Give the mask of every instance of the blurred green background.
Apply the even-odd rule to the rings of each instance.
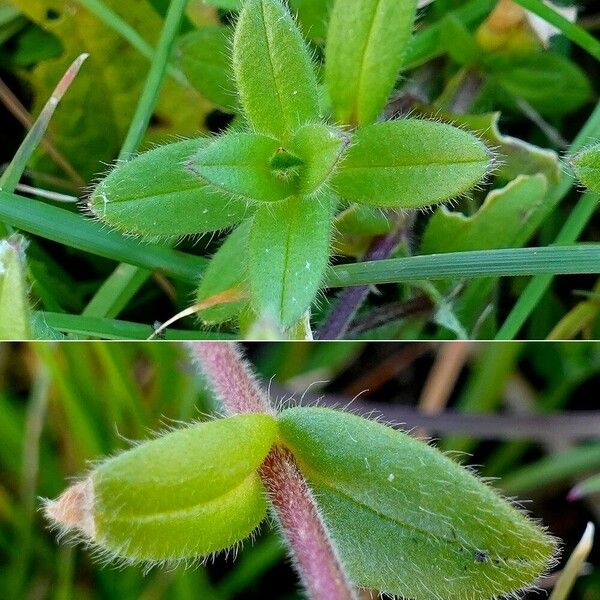
[[[55,497],[68,483],[69,479],[84,472],[87,462],[127,447],[131,439],[142,439],[171,422],[202,418],[216,407],[202,379],[191,366],[185,345],[157,343],[0,344],[0,598],[37,599],[155,599],[159,598],[217,600],[265,598],[282,599],[301,598],[294,576],[275,532],[264,527],[254,544],[247,543],[236,558],[220,556],[206,566],[168,571],[154,570],[146,574],[136,567],[119,568],[100,564],[82,546],[59,545],[39,513],[40,497]],[[573,502],[566,499],[572,485],[600,471],[600,427],[594,439],[574,434],[566,424],[571,416],[600,409],[600,343],[551,344],[369,344],[357,343],[266,343],[244,345],[249,357],[266,382],[272,379],[272,397],[293,393],[298,401],[310,384],[305,400],[320,395],[351,399],[364,390],[354,406],[375,406],[391,418],[403,409],[408,428],[417,412],[431,414],[441,448],[469,453],[464,462],[477,465],[484,476],[498,478],[493,485],[526,503],[526,507],[564,541],[567,557],[583,533],[587,521],[600,521],[600,493]],[[571,597],[586,600],[600,600],[600,554],[597,543]],[[537,415],[542,429],[546,412],[567,420],[543,440],[532,441],[520,429],[519,423]],[[489,413],[496,418],[484,433],[473,420],[468,437],[442,434],[464,412]]]

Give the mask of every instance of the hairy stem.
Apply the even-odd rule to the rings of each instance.
[[[294,457],[287,449],[275,446],[264,461],[260,471],[261,478],[269,495],[275,513],[293,558],[294,565],[311,599],[316,600],[353,600],[357,597],[346,575],[319,514],[315,500],[296,464]],[[272,414],[276,412],[242,355],[236,344],[220,342],[197,342],[188,344],[214,391],[220,399],[225,409],[231,414],[250,412],[264,412]]]
[[[297,466],[293,455],[286,449],[275,447],[269,454],[262,465],[260,474],[268,493],[283,533],[293,554],[295,565],[302,578],[310,597],[316,600],[350,600],[357,597],[347,579],[317,510],[315,500]]]
[[[237,344],[225,342],[196,342],[188,344],[193,353],[199,360],[201,368],[213,390],[221,402],[226,411],[231,414],[252,413],[256,412],[272,414],[276,412],[261,389],[257,380],[243,357]]]

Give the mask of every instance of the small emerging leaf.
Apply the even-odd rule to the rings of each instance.
[[[19,235],[14,235],[7,239],[0,240],[0,340],[21,340],[30,338],[30,313],[27,296],[27,285],[25,271],[24,249],[26,244],[24,238]]]
[[[241,101],[249,122],[255,131],[276,137],[285,144],[300,125],[318,120],[319,114],[317,84],[310,58],[303,39],[291,15],[280,0],[247,0],[241,10],[234,37],[233,64]]]
[[[296,192],[296,178],[293,173],[288,178],[285,173],[279,175],[272,167],[271,160],[280,148],[280,143],[271,137],[254,133],[231,133],[219,136],[198,151],[190,162],[190,168],[207,182],[223,191],[246,199],[269,202],[283,200]]]
[[[455,598],[482,600],[516,592],[532,583],[550,564],[555,550],[554,541],[534,523],[470,472],[427,444],[389,427],[350,414],[323,408],[297,408],[284,411],[279,418],[279,428],[283,442],[292,450],[317,499],[324,519],[350,576],[356,584],[390,594],[420,600]]]
[[[329,256],[331,222],[333,200],[327,196],[316,198],[293,197],[285,201],[260,207],[255,214],[251,231],[248,261],[249,265],[251,296],[255,311],[260,317],[272,322],[275,326],[284,329],[291,327],[309,308],[317,293],[325,272]]]
[[[122,231],[143,236],[177,236],[219,230],[238,223],[247,215],[248,209],[246,201],[234,199],[202,181],[185,166],[191,156],[210,143],[210,138],[197,138],[159,147],[144,153],[125,163],[119,165],[100,182],[89,199],[89,209],[102,221]]]
[[[238,226],[227,238],[213,257],[204,273],[197,292],[197,302],[201,302],[229,290],[243,290],[247,288],[247,257],[251,221],[247,220]],[[199,312],[200,319],[206,324],[212,325],[222,323],[235,317],[247,304],[245,300],[217,305]]]
[[[264,414],[246,414],[190,426],[141,444],[105,461],[95,468],[86,479],[66,490],[57,500],[47,503],[46,512],[51,520],[66,529],[74,528],[110,556],[135,561],[171,561],[208,555],[227,548],[248,536],[264,518],[266,510],[265,493],[257,471],[273,443],[276,433],[276,424],[273,418]]]
[[[398,207],[413,208],[433,205],[465,193],[483,179],[490,169],[491,160],[489,151],[481,141],[470,133],[446,124],[414,119],[405,119],[375,124],[359,129],[355,135],[346,156],[333,180],[334,189],[343,199],[384,207]]]
[[[410,38],[416,11],[416,0],[336,0],[331,14],[326,47],[325,78],[334,109],[335,118],[340,122],[355,125],[364,125],[374,122],[384,107],[397,79],[403,60],[405,48]]]
[[[230,49],[232,34],[231,28],[220,26],[205,26],[197,30],[187,33],[179,39],[175,48],[174,54],[178,63],[191,84],[207,98],[216,104],[229,110],[237,108],[237,96],[234,85],[230,56]]]
[[[573,166],[577,177],[583,184],[593,192],[600,193],[600,143],[586,149],[574,156],[571,160]]]
[[[308,124],[297,131],[292,143],[294,149],[304,161],[304,165],[302,169],[300,183],[300,193],[305,194],[312,194],[316,192],[331,179],[347,145],[350,141],[340,130],[321,124]]]

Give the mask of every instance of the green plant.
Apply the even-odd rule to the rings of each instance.
[[[233,41],[233,71],[245,122],[214,139],[204,138],[176,143],[150,151],[113,170],[95,189],[88,206],[100,220],[123,231],[148,238],[171,237],[208,232],[242,223],[243,232],[224,244],[213,260],[231,251],[248,257],[248,267],[240,270],[236,264],[205,274],[199,292],[198,303],[233,286],[246,290],[253,317],[243,317],[249,330],[256,319],[278,336],[296,327],[313,302],[323,281],[331,250],[331,226],[339,202],[355,202],[379,208],[423,208],[461,195],[484,178],[493,164],[490,151],[474,135],[445,123],[408,119],[375,123],[393,89],[412,28],[417,2],[405,2],[399,11],[395,2],[337,2],[330,17],[325,54],[325,89],[319,87],[310,55],[293,18],[280,0],[249,0],[241,9]],[[214,323],[240,314],[240,301],[210,315],[209,322]]]
[[[586,148],[573,157],[571,161],[577,177],[587,188],[596,193],[600,193],[600,144],[596,144]]]
[[[332,409],[301,407],[275,411],[232,344],[194,344],[194,348],[204,372],[229,417],[177,429],[95,465],[85,478],[45,505],[46,515],[62,529],[83,537],[110,558],[152,564],[200,558],[228,548],[246,538],[266,515],[265,493],[276,516],[299,573],[312,598],[323,600],[354,599],[356,586],[411,598],[432,600],[448,594],[453,598],[482,599],[513,593],[527,586],[552,563],[556,542],[518,510],[472,474],[430,446],[382,424]]]

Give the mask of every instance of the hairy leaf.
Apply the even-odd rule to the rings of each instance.
[[[102,221],[120,230],[143,236],[177,236],[218,230],[239,223],[248,212],[246,202],[232,198],[204,182],[191,172],[187,166],[191,156],[210,143],[210,138],[196,138],[162,146],[142,154],[131,160],[116,167],[94,190],[89,200],[89,208]]]
[[[254,133],[231,133],[221,135],[199,150],[190,161],[190,168],[207,182],[225,192],[251,200],[270,202],[284,199],[297,192],[297,175],[287,170],[276,171],[272,168],[271,161],[281,147],[279,142],[271,137]]]
[[[326,46],[325,79],[333,105],[335,118],[342,123],[362,125],[374,122],[383,108],[394,86],[401,67],[405,48],[410,38],[416,10],[416,0],[336,0],[331,14]]]
[[[249,237],[251,221],[247,220],[239,225],[227,238],[213,257],[204,273],[197,292],[197,301],[201,302],[230,290],[238,290],[242,291],[247,289],[247,275],[248,267],[246,258],[248,251]],[[243,308],[247,305],[247,301],[240,300],[235,302],[223,303],[203,310],[198,313],[201,320],[206,324],[214,325],[227,321],[238,315]]]
[[[235,90],[230,57],[230,49],[232,34],[230,27],[216,26],[207,26],[186,34],[179,39],[175,48],[174,53],[179,65],[192,85],[207,98],[219,106],[232,110],[237,107],[237,94]]]
[[[233,64],[241,101],[249,122],[256,132],[273,135],[284,143],[288,141],[299,126],[317,120],[319,116],[317,86],[312,64],[300,32],[287,9],[280,0],[247,0],[240,14],[234,37]]]
[[[578,179],[587,187],[596,193],[600,193],[600,142],[585,149],[573,157],[571,161]]]
[[[312,194],[316,192],[331,179],[349,141],[348,137],[337,129],[321,124],[310,124],[299,129],[294,137],[292,144],[293,149],[302,159],[304,163],[301,173],[300,190],[301,194]]]
[[[266,510],[265,493],[257,471],[275,439],[276,424],[273,418],[264,414],[245,414],[186,427],[141,444],[105,461],[93,469],[86,480],[69,489],[57,500],[47,506],[47,513],[60,522],[61,508],[65,508],[70,493],[77,496],[79,519],[73,524],[98,547],[116,558],[124,558],[134,561],[166,561],[205,556],[229,547],[248,536],[264,518]]]
[[[279,427],[283,441],[293,452],[316,497],[324,518],[350,576],[358,585],[417,600],[436,600],[441,597],[481,600],[511,593],[531,584],[548,566],[554,553],[554,541],[524,515],[471,473],[429,445],[382,424],[346,413],[324,408],[295,408],[283,412],[279,418]]]
[[[309,308],[317,293],[325,272],[329,256],[330,235],[333,200],[327,196],[316,198],[293,197],[285,201],[260,207],[255,214],[250,236],[249,267],[251,299],[257,314],[284,329],[291,327]]]
[[[519,175],[533,175],[539,173],[544,174],[550,182],[558,184],[562,175],[561,166],[558,154],[552,150],[536,146],[518,138],[504,134],[499,129],[500,112],[484,114],[468,115],[435,113],[437,117],[456,125],[464,127],[475,132],[496,150],[499,160],[498,168],[496,174],[503,179],[512,180]]]
[[[446,124],[414,119],[405,119],[366,126],[358,130],[352,140],[352,144],[333,181],[334,190],[346,200],[367,203],[375,206],[416,208],[436,204],[465,193],[482,180],[490,169],[491,160],[489,151],[481,141],[470,133]]]
[[[25,263],[24,256],[25,240],[19,235],[14,235],[9,238],[0,240],[0,340],[21,340],[30,338],[30,313],[27,296],[27,285],[25,273]]]

